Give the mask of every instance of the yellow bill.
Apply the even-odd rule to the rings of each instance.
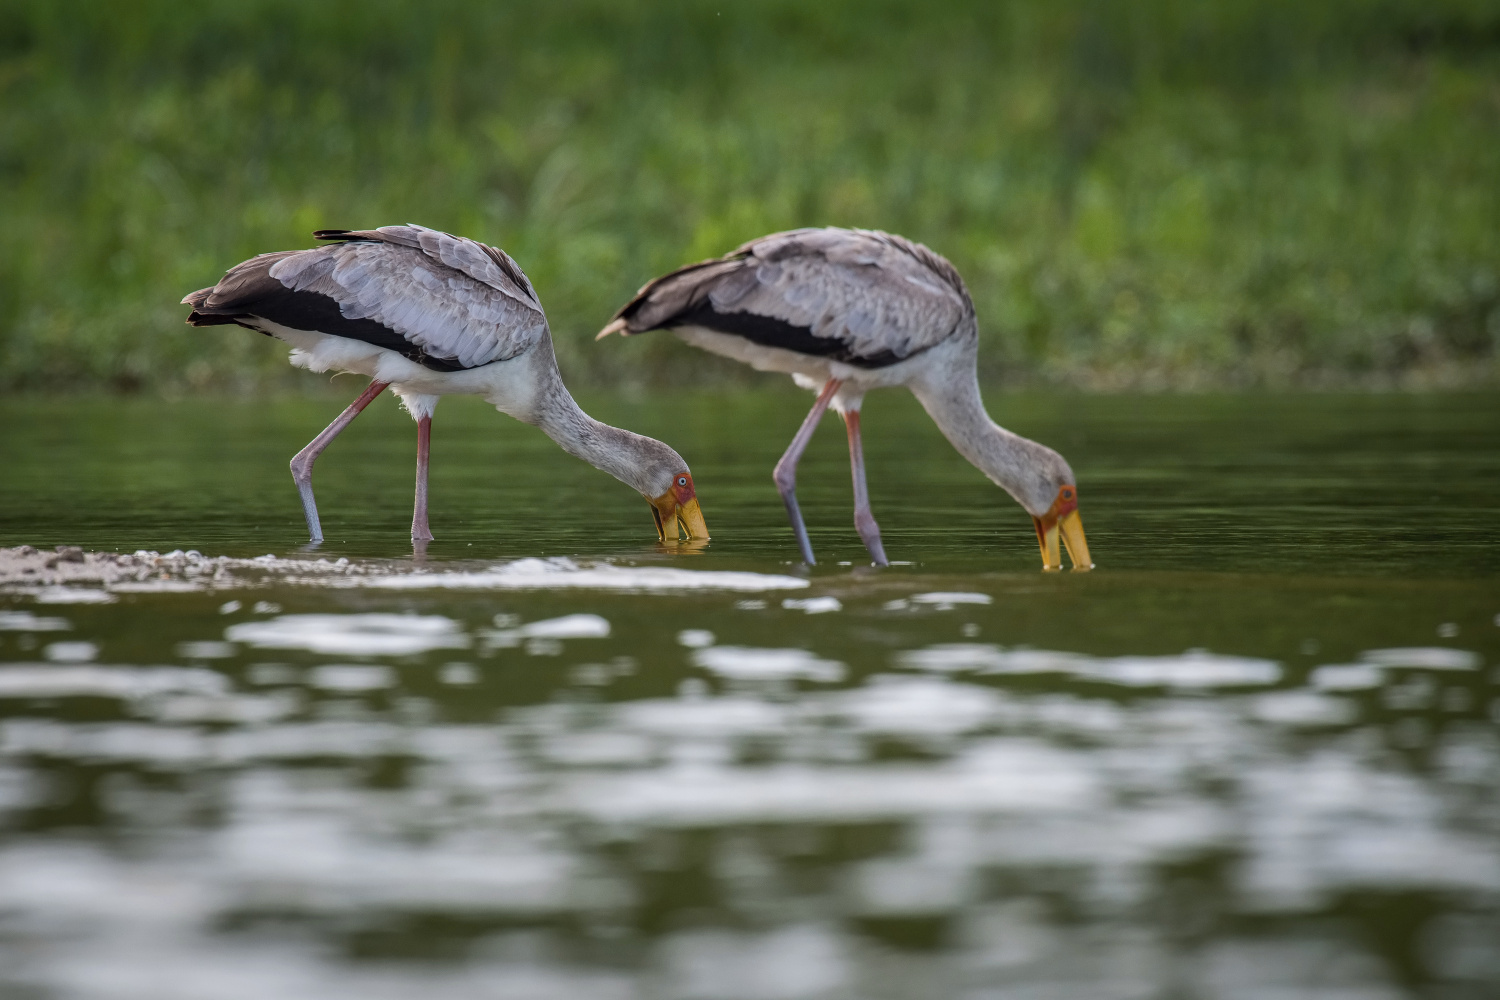
[[[676,542],[684,537],[689,540],[706,541],[710,538],[690,474],[684,472],[675,477],[672,488],[660,496],[649,500],[657,529],[659,540],[663,542]]]
[[[1093,566],[1079,513],[1075,509],[1061,516],[1058,522],[1062,540],[1071,561],[1074,570],[1091,570]]]
[[[693,497],[687,503],[680,506],[677,512],[677,521],[681,526],[683,532],[688,539],[709,539],[709,535],[703,515],[697,498]]]
[[[1057,498],[1047,513],[1033,518],[1045,571],[1058,571],[1062,569],[1060,545],[1066,549],[1075,571],[1091,570],[1093,566],[1077,506],[1077,489],[1073,486],[1064,486],[1060,490]]]

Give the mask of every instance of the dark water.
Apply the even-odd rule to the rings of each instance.
[[[643,500],[479,403],[445,400],[434,424],[429,588],[411,589],[407,541],[414,426],[389,403],[376,404],[326,455],[315,474],[329,543],[316,555],[373,567],[351,587],[280,584],[188,592],[0,592],[0,997],[865,998],[1488,998],[1500,995],[1500,407],[1492,397],[997,398],[996,418],[1070,457],[1098,572],[1042,575],[1028,517],[953,453],[908,398],[876,395],[865,416],[873,500],[895,568],[869,571],[850,521],[847,461],[837,424],[829,419],[803,466],[801,495],[822,565],[801,571],[768,472],[810,401],[801,394],[584,399],[595,415],[669,440],[691,461],[714,542],[703,552],[662,551]],[[342,404],[336,401],[132,403],[0,401],[0,543],[310,558],[285,462]],[[596,570],[643,593],[571,586]],[[659,569],[704,573],[650,590]]]

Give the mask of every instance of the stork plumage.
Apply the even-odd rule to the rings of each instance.
[[[312,466],[321,452],[383,389],[391,386],[418,425],[418,459],[412,537],[418,544],[431,539],[427,509],[427,479],[431,418],[441,395],[476,394],[511,416],[540,428],[562,448],[635,489],[648,499],[661,539],[677,541],[679,524],[690,538],[708,538],[688,464],[673,450],[659,441],[595,421],[578,406],[561,380],[545,315],[535,291],[520,267],[500,249],[412,224],[365,231],[325,230],[313,234],[332,245],[260,255],[233,267],[217,285],[192,293],[182,300],[193,308],[187,322],[195,326],[237,324],[291,344],[291,364],[316,372],[343,371],[369,376],[370,385],[341,415],[291,460],[291,466],[313,542],[323,537],[311,483]]]
[[[832,228],[785,231],[752,240],[723,257],[684,267],[647,283],[597,336],[670,329],[688,343],[766,371],[789,373],[800,386],[819,392],[813,407],[773,473],[806,563],[815,560],[795,494],[796,466],[826,408],[831,405],[845,419],[852,465],[856,528],[877,565],[887,562],[867,493],[860,430],[860,411],[864,395],[873,388],[902,385],[910,389],[955,448],[1032,515],[1045,568],[1060,569],[1059,535],[1077,570],[1092,567],[1077,507],[1077,482],[1067,462],[1054,450],[997,426],[984,410],[976,373],[978,339],[975,309],[961,276],[949,261],[922,245],[885,232]]]

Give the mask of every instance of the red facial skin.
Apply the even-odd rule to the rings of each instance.
[[[692,478],[689,473],[683,472],[673,477],[673,481],[669,491],[675,498],[679,506],[685,505],[696,496]]]
[[[1045,546],[1044,532],[1054,525],[1067,513],[1077,510],[1078,504],[1076,486],[1066,485],[1060,489],[1056,499],[1046,514],[1040,517],[1034,517],[1034,524],[1039,538]]]
[[[1049,513],[1053,520],[1059,519],[1066,514],[1077,509],[1078,505],[1076,487],[1065,485],[1061,489]]]

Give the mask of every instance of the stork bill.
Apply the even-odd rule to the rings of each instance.
[[[1072,486],[1064,486],[1059,491],[1058,496],[1047,513],[1033,518],[1045,570],[1056,571],[1062,569],[1059,548],[1059,537],[1074,568],[1086,570],[1093,568],[1077,505],[1077,489]]]
[[[659,538],[662,542],[677,541],[682,537],[707,540],[709,536],[695,491],[691,475],[684,472],[676,477],[671,487],[659,497],[649,499]]]

